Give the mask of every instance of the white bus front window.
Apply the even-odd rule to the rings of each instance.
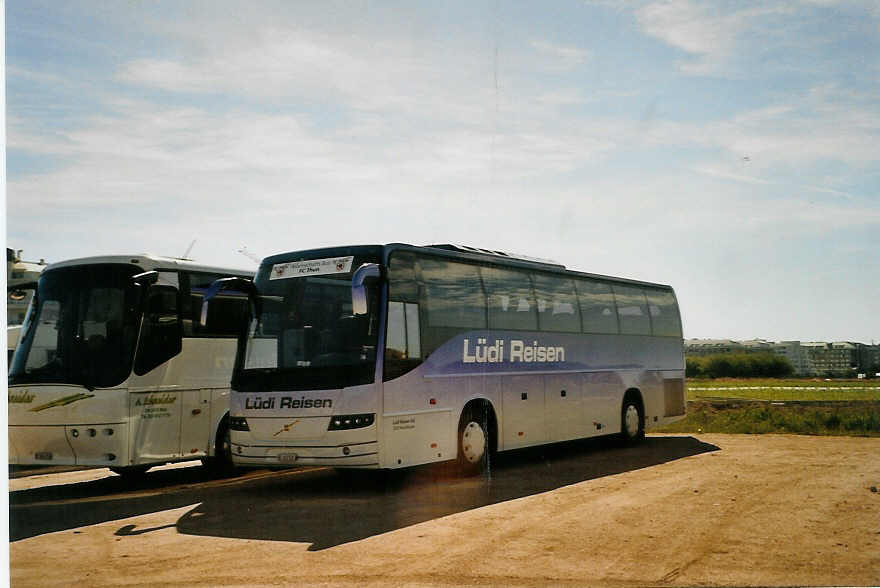
[[[22,334],[22,339],[10,370],[10,384],[39,383],[60,383],[107,387],[121,383],[129,374],[137,324],[137,294],[130,277],[139,270],[134,266],[97,264],[70,268],[61,268],[45,272],[40,279],[28,328]]]
[[[259,316],[250,324],[234,378],[237,390],[260,389],[324,389],[348,386],[372,382],[375,375],[376,346],[377,342],[378,288],[375,283],[367,283],[368,314],[355,316],[352,312],[351,273],[341,273],[337,275],[296,277],[257,281],[260,292]]]

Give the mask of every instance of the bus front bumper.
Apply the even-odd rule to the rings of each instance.
[[[236,466],[249,467],[327,466],[344,468],[349,467],[370,469],[379,467],[378,454],[378,441],[328,446],[303,442],[295,445],[247,445],[239,443],[233,438],[231,444],[233,462]]]
[[[128,458],[128,431],[126,423],[113,423],[111,424],[81,425],[72,426],[58,425],[35,426],[17,425],[8,425],[9,465],[70,465],[103,467],[125,465]]]

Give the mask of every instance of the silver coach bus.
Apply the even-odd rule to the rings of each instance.
[[[242,331],[233,375],[230,408],[232,460],[238,466],[324,465],[361,468],[398,468],[456,459],[464,471],[476,472],[485,468],[492,452],[614,433],[632,441],[643,437],[645,429],[665,425],[685,416],[683,344],[679,308],[670,286],[571,271],[556,263],[456,245],[417,246],[392,244],[328,248],[280,254],[264,259],[253,282],[232,278],[213,283],[202,311],[207,312],[210,298],[227,287],[249,292],[251,302],[247,328]]]

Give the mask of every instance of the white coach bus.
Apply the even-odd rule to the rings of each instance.
[[[203,294],[210,284],[222,276],[252,277],[252,272],[199,265],[191,261],[146,255],[90,257],[51,264],[41,273],[10,368],[8,394],[9,411],[8,440],[10,465],[67,465],[107,467],[120,474],[139,474],[160,463],[197,459],[220,466],[229,463],[227,422],[229,389],[238,333],[247,313],[246,295],[230,291],[225,292],[204,322],[200,318]]]
[[[242,466],[323,465],[364,468],[398,468],[456,458],[464,471],[485,469],[491,452],[614,433],[634,441],[643,437],[645,429],[665,425],[685,416],[683,343],[680,316],[674,292],[669,286],[571,271],[556,263],[454,245],[418,246],[393,244],[330,248],[281,254],[264,259],[253,283],[232,278],[216,282],[205,298],[205,311],[212,308],[208,300],[226,287],[250,293],[249,325],[239,344],[230,400],[232,462]]]

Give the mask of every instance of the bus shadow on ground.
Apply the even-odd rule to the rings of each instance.
[[[217,474],[208,468],[198,466],[185,468],[152,471],[140,477],[128,478],[109,474],[105,477],[95,480],[43,486],[9,492],[9,521],[10,541],[15,541],[43,534],[96,524],[189,505],[199,501],[198,490],[200,484],[218,479]]]
[[[673,437],[649,437],[644,443],[625,447],[610,439],[593,439],[504,453],[494,458],[490,475],[471,478],[456,478],[444,463],[388,473],[322,470],[281,478],[258,487],[237,486],[237,496],[220,496],[208,499],[178,520],[177,532],[192,535],[308,543],[310,551],[321,550],[457,513],[553,490],[567,485],[644,468],[703,453],[717,451],[718,447],[687,436]]]

